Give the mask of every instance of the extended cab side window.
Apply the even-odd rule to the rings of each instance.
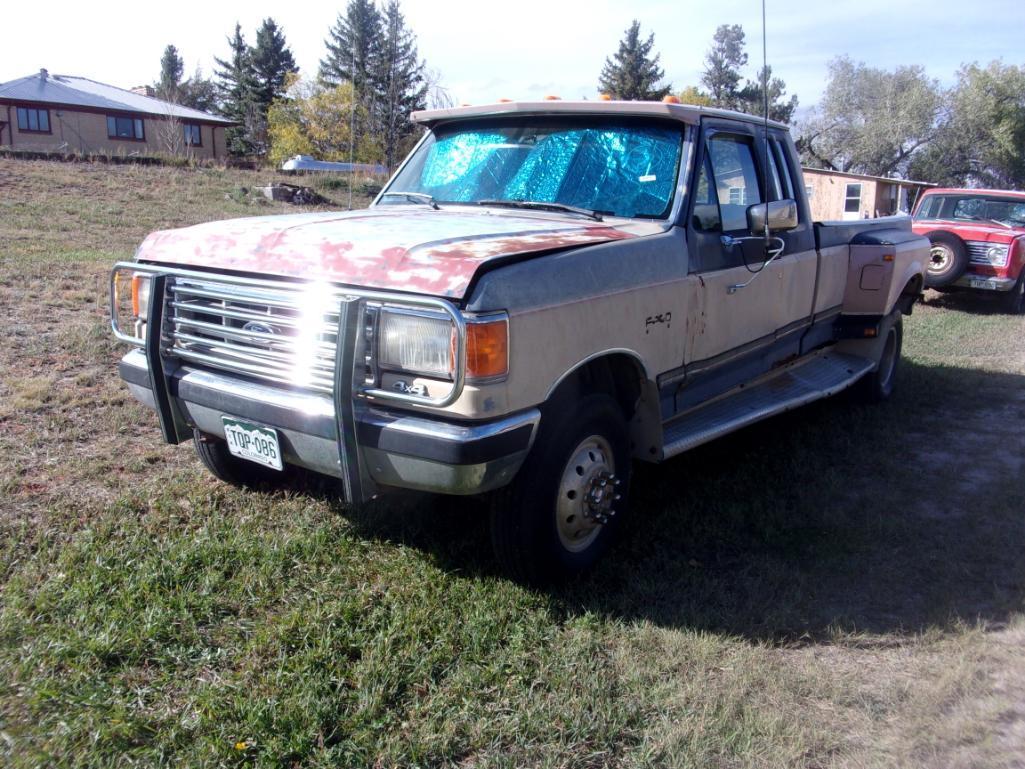
[[[758,179],[757,166],[750,138],[727,135],[715,135],[708,142],[706,156],[698,181],[694,211],[696,226],[704,230],[720,230],[726,232],[747,231],[746,213],[748,206],[762,202]]]

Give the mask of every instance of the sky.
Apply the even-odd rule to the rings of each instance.
[[[502,98],[534,99],[553,94],[568,99],[597,97],[598,73],[634,18],[641,22],[643,35],[653,32],[666,79],[677,90],[700,82],[703,58],[718,24],[742,24],[751,61],[745,75],[753,77],[762,57],[761,0],[634,0],[628,3],[605,0],[518,0],[514,4],[474,0],[402,0],[407,22],[416,34],[421,55],[457,103],[486,103]],[[94,4],[57,0],[39,8],[26,3],[8,3],[3,13],[4,43],[0,48],[0,83],[47,68],[51,73],[83,76],[125,88],[156,81],[163,47],[174,43],[184,58],[188,75],[199,66],[209,77],[215,56],[227,57],[227,38],[239,21],[250,43],[262,18],[273,17],[281,27],[304,75],[315,76],[324,51],[324,39],[346,0],[302,0],[286,3],[263,0],[220,0],[208,4],[158,3],[106,6],[101,14]],[[960,63],[1000,59],[1009,64],[1025,64],[1025,0],[767,0],[768,62],[805,109],[818,102],[825,85],[827,61],[840,54],[883,68],[917,64],[946,86],[953,83]]]

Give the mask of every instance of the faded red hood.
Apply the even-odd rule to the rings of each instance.
[[[637,227],[626,229],[597,222],[554,217],[452,210],[411,209],[404,208],[260,217],[213,222],[180,229],[154,232],[146,238],[136,255],[140,261],[237,271],[251,274],[311,279],[384,290],[397,290],[457,298],[462,297],[478,268],[496,258],[635,237]]]

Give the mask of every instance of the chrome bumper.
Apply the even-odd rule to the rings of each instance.
[[[505,485],[515,476],[532,445],[541,413],[536,408],[485,423],[454,423],[381,408],[361,399],[352,405],[353,426],[342,426],[331,396],[284,389],[202,369],[180,366],[164,372],[175,413],[190,427],[223,438],[222,416],[241,418],[277,429],[286,462],[345,480],[347,472],[360,475],[357,483],[345,483],[351,496],[366,501],[385,487],[399,487],[439,493],[464,495],[485,492]],[[118,370],[135,398],[151,408],[159,409],[152,389],[146,353],[135,349],[124,356]]]
[[[1004,278],[980,275],[966,272],[951,285],[956,287],[973,288],[979,290],[990,290],[1004,292],[1012,290],[1016,284],[1016,279],[1012,278]]]

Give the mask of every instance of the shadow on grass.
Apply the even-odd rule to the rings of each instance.
[[[1025,453],[1023,432],[1005,424],[1019,439],[993,428],[993,403],[1020,403],[1018,424],[1025,422],[1025,402],[1012,394],[1025,391],[1024,376],[948,367],[923,366],[903,361],[897,395],[885,405],[864,406],[845,394],[761,423],[658,466],[636,467],[628,534],[592,574],[546,593],[556,610],[568,614],[593,613],[674,628],[692,628],[776,643],[811,641],[849,632],[904,635],[982,621],[999,625],[1024,606],[1025,562],[1020,553],[1025,537],[1025,483],[1020,476],[1002,474],[993,458],[1003,452]],[[473,578],[500,577],[490,556],[486,500],[411,496],[390,497],[355,510],[343,510],[363,536],[406,544],[427,553],[441,568]],[[991,474],[965,486],[965,471],[990,466]]]
[[[922,302],[925,306],[938,309],[962,312],[969,314],[986,316],[995,315],[1010,315],[1005,305],[1006,293],[986,290],[976,290],[961,288],[952,288],[941,292],[933,290],[928,292]]]

